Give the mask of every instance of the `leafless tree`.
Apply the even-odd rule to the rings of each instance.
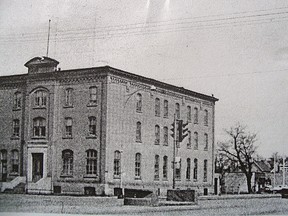
[[[247,132],[245,127],[239,124],[235,125],[237,126],[232,127],[228,130],[225,131],[229,137],[228,141],[219,143],[219,152],[229,159],[231,163],[237,164],[239,169],[246,175],[248,193],[252,193],[252,187],[251,183],[252,175],[252,171],[253,159],[256,155],[256,148],[255,144],[256,140],[256,134]]]

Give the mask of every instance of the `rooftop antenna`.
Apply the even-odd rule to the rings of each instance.
[[[47,46],[46,58],[47,57],[48,57],[49,50],[49,46],[50,32],[50,24],[51,20],[49,18],[49,22],[48,33]]]

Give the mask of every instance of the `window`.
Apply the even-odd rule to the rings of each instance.
[[[189,106],[187,106],[187,122],[191,122],[191,107]]]
[[[204,136],[205,141],[205,145],[204,150],[208,150],[208,134],[205,133]]]
[[[12,150],[11,162],[12,166],[12,173],[18,173],[19,171],[19,155],[18,150]]]
[[[87,162],[86,165],[86,174],[89,175],[96,175],[97,173],[97,151],[95,150],[89,149],[91,150],[87,150],[86,153],[87,154],[86,161]]]
[[[194,165],[193,176],[194,181],[197,181],[197,177],[198,167],[198,161],[195,157],[194,161]]]
[[[69,107],[73,106],[73,89],[71,88],[69,88],[65,90],[65,106]]]
[[[92,105],[96,105],[97,103],[97,87],[91,87],[89,88],[90,94],[90,99],[89,104]]]
[[[194,124],[198,124],[198,109],[196,106],[194,109]]]
[[[20,133],[20,123],[19,119],[14,119],[13,122],[13,137],[19,137]]]
[[[161,99],[157,98],[155,100],[155,116],[160,116],[160,100]]]
[[[21,107],[21,102],[22,96],[20,92],[16,92],[14,95],[14,101],[13,108],[16,109],[20,109]]]
[[[136,97],[136,112],[142,112],[142,96],[139,92]]]
[[[197,150],[198,148],[198,133],[196,132],[194,132],[194,149]]]
[[[207,162],[208,164],[207,160],[204,160],[203,174],[203,181],[206,182],[207,182]]]
[[[180,119],[180,107],[179,103],[176,103],[175,106],[175,111],[176,119]]]
[[[163,130],[163,143],[166,147],[168,144],[168,127],[164,127]]]
[[[39,90],[35,92],[35,106],[38,107],[46,107],[47,101],[47,92],[43,90]]]
[[[136,153],[135,160],[135,178],[141,178],[141,155],[140,153]]]
[[[96,136],[96,117],[92,116],[90,117],[89,118],[89,136]]]
[[[168,101],[166,100],[164,100],[164,114],[163,114],[166,119],[168,116]]]
[[[158,145],[160,144],[160,129],[159,125],[156,125],[155,128],[155,144]]]
[[[1,150],[0,153],[0,160],[2,168],[0,171],[2,174],[2,181],[6,181],[7,177],[7,151],[5,150]]]
[[[154,170],[154,180],[159,180],[159,155],[155,155],[155,159]]]
[[[188,139],[187,148],[189,148],[190,149],[192,145],[192,142],[191,131],[188,131]]]
[[[62,154],[63,166],[62,175],[72,176],[73,174],[73,151],[68,149],[67,149],[63,151],[62,150]]]
[[[204,112],[204,125],[207,126],[208,126],[208,112],[206,109]]]
[[[72,118],[66,118],[65,121],[65,137],[72,137]]]
[[[141,142],[141,122],[137,122],[136,127],[136,142]]]
[[[37,138],[42,137],[42,138],[46,136],[46,120],[44,118],[40,117],[33,119],[33,136]]]
[[[163,179],[166,180],[167,180],[168,176],[167,174],[168,174],[167,170],[168,172],[168,158],[169,157],[165,156],[163,158]]]
[[[187,158],[187,162],[186,175],[186,180],[190,180],[190,177],[191,173],[190,175],[191,171],[191,162],[190,158]]]
[[[119,177],[121,173],[121,155],[120,151],[115,151],[114,154],[114,177]]]
[[[181,158],[180,157],[176,157],[175,160],[175,178],[178,180],[182,179],[181,178]]]

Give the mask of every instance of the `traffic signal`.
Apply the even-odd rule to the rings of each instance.
[[[174,139],[175,133],[175,123],[174,121],[171,125],[171,133],[172,131],[171,135]]]
[[[188,130],[187,125],[188,127],[188,121],[187,123],[183,123],[183,120],[180,120],[179,123],[179,142],[182,142],[185,138],[186,137],[188,136]]]

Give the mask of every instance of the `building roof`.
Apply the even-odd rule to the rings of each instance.
[[[258,169],[262,172],[271,172],[271,170],[269,166],[264,160],[259,160],[261,161],[254,161],[254,163]]]

